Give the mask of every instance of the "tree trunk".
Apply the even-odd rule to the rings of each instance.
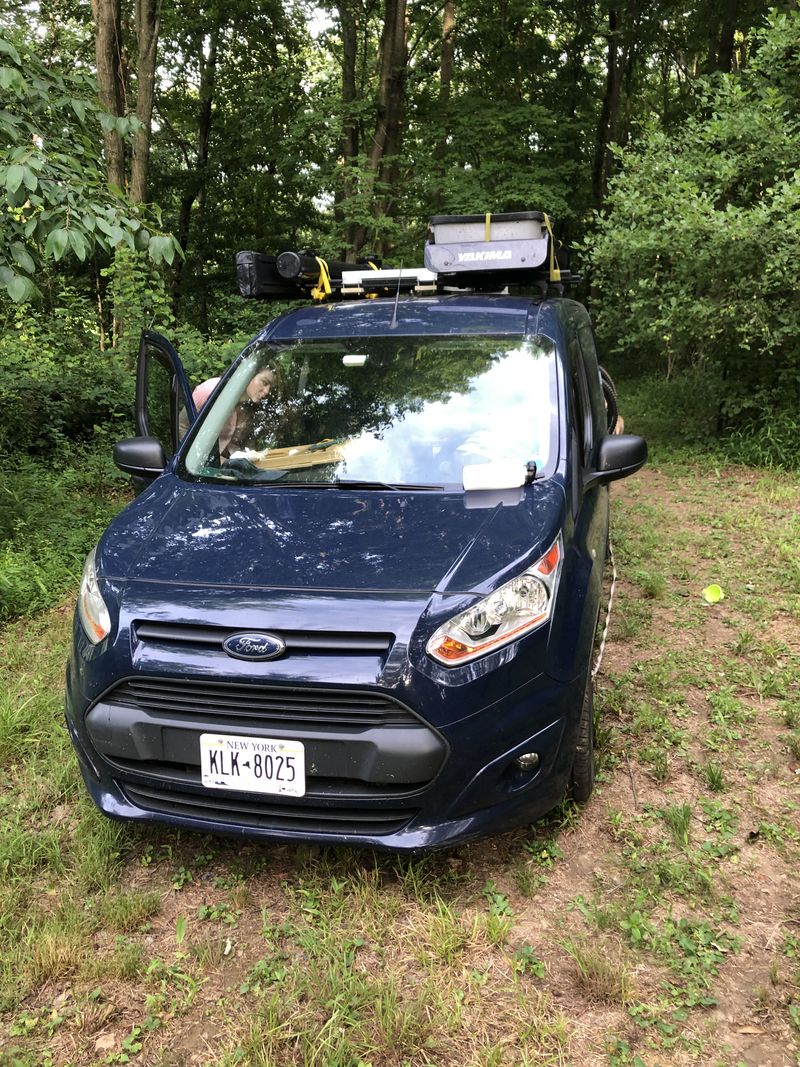
[[[356,70],[358,43],[358,24],[356,16],[349,0],[338,0],[337,7],[339,15],[343,50],[342,83],[342,104],[343,124],[341,145],[342,179],[336,206],[337,221],[347,231],[341,206],[341,201],[349,202],[357,190],[357,181],[354,172],[359,152],[359,128],[353,111],[358,95],[357,91]],[[352,233],[347,233],[343,259],[351,262],[355,259],[351,241]]]
[[[443,199],[443,186],[448,164],[448,139],[451,119],[450,108],[454,62],[455,0],[446,0],[443,12],[441,48],[439,96],[439,105],[437,123],[439,131],[436,155],[434,165],[436,169],[436,185],[433,191],[433,206],[437,209],[441,208]]]
[[[374,214],[378,217],[388,214],[391,206],[392,187],[397,180],[398,170],[398,158],[402,141],[402,122],[404,113],[408,52],[406,17],[406,0],[385,0],[385,16],[379,56],[378,96],[375,127],[366,163],[367,172],[364,193],[372,198]],[[363,248],[368,229],[363,225],[354,226],[351,245],[355,255]]]
[[[597,129],[595,151],[592,175],[592,192],[594,207],[599,208],[602,204],[605,195],[606,181],[605,171],[606,165],[606,155],[615,100],[618,99],[619,87],[617,35],[618,27],[618,12],[609,8],[608,15],[607,52],[606,67],[606,82]]]
[[[719,70],[729,74],[734,68],[734,46],[739,4],[737,0],[727,0],[722,6],[717,66]]]
[[[203,198],[207,177],[210,135],[211,130],[220,27],[217,22],[210,31],[208,53],[207,57],[200,42],[200,82],[197,115],[197,146],[194,166],[187,177],[187,182],[180,206],[177,238],[185,256],[188,250],[192,212],[196,201]],[[173,311],[177,313],[180,297],[180,285],[185,257],[176,257],[173,280]]]
[[[138,46],[137,83],[137,99],[136,116],[141,126],[134,136],[130,195],[133,203],[141,203],[146,200],[150,147],[159,21],[157,0],[136,0],[135,5],[136,30]]]
[[[95,37],[97,74],[100,100],[105,110],[112,116],[123,117],[125,110],[125,90],[123,72],[120,0],[91,0],[96,30]],[[124,144],[119,133],[115,130],[104,133],[104,142],[108,183],[121,189],[125,189],[125,159]]]
[[[401,121],[403,111],[407,58],[406,13],[406,0],[385,0],[385,18],[379,58],[379,81],[377,115],[376,125],[368,158],[369,170],[377,175],[384,158],[399,146]]]
[[[734,64],[735,36],[739,12],[739,0],[722,0],[721,3],[711,5],[711,12],[709,16],[708,51],[704,72],[720,71],[728,73],[732,71]]]
[[[445,111],[448,107],[451,95],[452,81],[454,65],[454,54],[455,8],[453,0],[446,0],[443,12],[441,61],[440,70],[440,104]]]

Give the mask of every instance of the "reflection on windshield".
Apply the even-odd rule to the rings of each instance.
[[[187,472],[196,477],[242,481],[329,484],[350,481],[461,487],[465,465],[535,463],[539,471],[546,470],[553,454],[555,379],[552,343],[542,338],[531,341],[491,338],[410,339],[361,337],[356,339],[296,344],[286,347],[261,345],[244,356],[220,394],[203,410],[201,424],[185,458]]]

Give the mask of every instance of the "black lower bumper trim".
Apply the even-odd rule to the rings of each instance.
[[[196,818],[206,824],[211,821],[223,824],[267,830],[293,830],[317,833],[379,835],[399,832],[415,815],[417,811],[343,807],[339,805],[332,807],[275,804],[268,800],[247,800],[224,795],[214,796],[118,783],[130,801],[145,810],[160,814]]]

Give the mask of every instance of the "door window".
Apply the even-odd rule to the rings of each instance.
[[[136,421],[138,435],[155,437],[160,441],[168,459],[172,456],[189,422],[188,412],[193,418],[194,410],[189,385],[179,358],[170,344],[159,335],[146,333],[142,335],[137,372]]]
[[[591,326],[588,320],[580,323],[577,331],[579,344],[586,372],[588,390],[595,431],[598,436],[603,436],[607,425],[606,411],[603,397],[599,366],[595,342]]]

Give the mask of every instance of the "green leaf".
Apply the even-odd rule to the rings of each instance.
[[[45,253],[51,255],[57,261],[61,259],[67,250],[69,239],[68,231],[64,229],[58,228],[51,231],[48,236],[45,245]]]
[[[176,925],[176,942],[179,946],[184,941],[188,926],[188,921],[186,915],[181,915],[177,918]]]
[[[26,273],[31,274],[35,273],[35,262],[23,245],[15,241],[11,247],[11,253],[14,260]]]
[[[175,254],[175,247],[173,239],[168,236],[157,236],[151,237],[149,244],[149,253],[152,260],[156,263],[163,261],[171,265],[174,260]]]
[[[6,178],[6,187],[9,192],[13,194],[19,189],[23,182],[24,178],[24,167],[18,164],[14,164],[8,167]]]
[[[20,74],[15,68],[4,66],[0,68],[0,88],[8,89],[14,86],[20,88],[24,85]]]
[[[10,56],[13,62],[14,62],[21,67],[22,63],[19,53],[11,43],[1,37],[0,38],[0,54],[4,54]]]
[[[82,124],[85,121],[86,113],[86,107],[83,101],[73,98],[70,102],[71,106],[77,117]]]
[[[73,227],[68,231],[70,246],[77,257],[82,263],[86,258],[88,250],[88,246],[85,238],[81,231]]]
[[[28,167],[24,168],[23,180],[25,187],[30,193],[36,190],[38,186],[38,176]]]
[[[141,228],[136,231],[134,237],[134,243],[137,251],[143,251],[147,250],[151,237],[150,233],[146,228]]]
[[[8,294],[13,301],[20,303],[30,299],[35,291],[34,287],[30,280],[22,275],[15,274],[9,282],[6,287]]]

